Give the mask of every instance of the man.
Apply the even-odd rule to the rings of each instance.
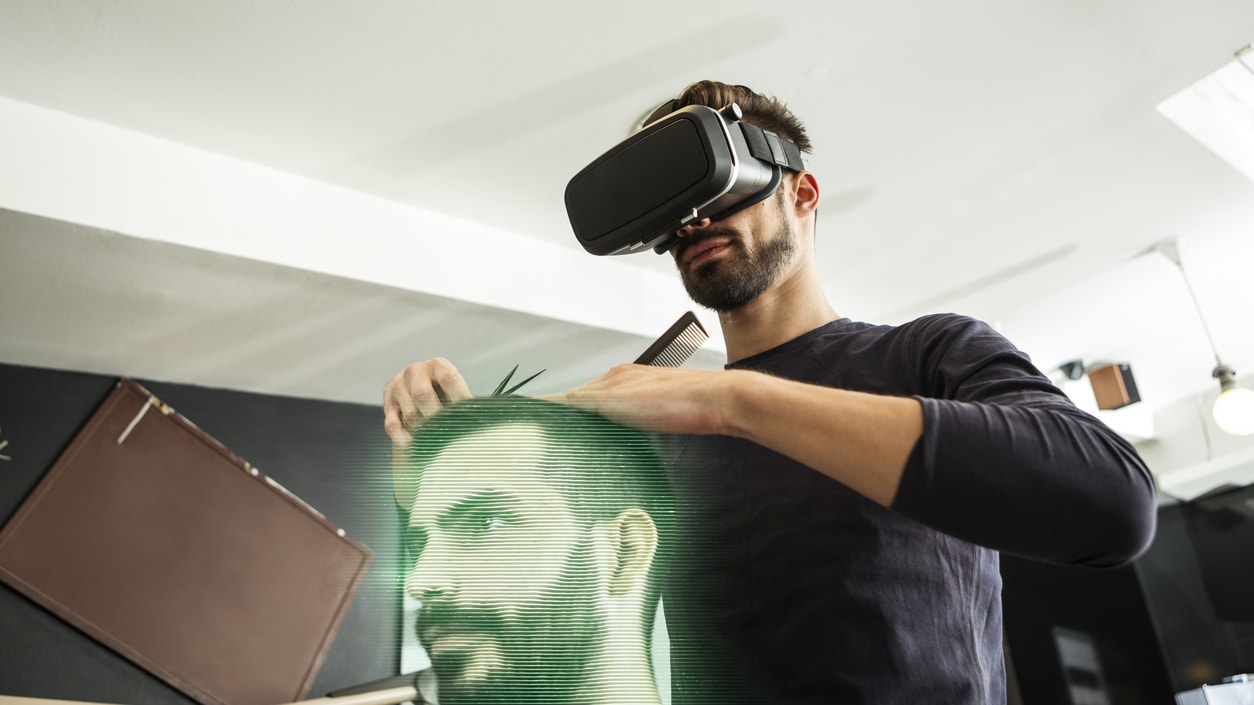
[[[650,659],[650,638],[660,590],[657,581],[672,507],[666,478],[646,436],[583,411],[535,399],[498,397],[462,401],[417,430],[406,461],[395,466],[396,498],[408,513],[407,543],[413,562],[405,587],[418,602],[417,635],[433,663],[441,705],[509,703],[655,705],[659,702]]]
[[[1007,341],[979,321],[953,315],[932,315],[898,327],[868,325],[840,317],[821,289],[815,263],[815,219],[820,199],[817,178],[805,170],[786,173],[775,195],[717,221],[699,220],[682,227],[670,252],[692,299],[717,311],[728,349],[727,370],[704,371],[625,365],[554,398],[636,427],[688,435],[670,474],[694,559],[677,563],[673,591],[667,593],[676,703],[1003,703],[1006,699],[997,552],[1099,566],[1128,562],[1149,544],[1155,516],[1152,478],[1130,445],[1093,418],[1079,411]],[[456,399],[469,393],[452,364],[441,358],[409,366],[385,389],[385,427],[399,448],[405,444],[404,424],[415,424],[439,410],[441,398]],[[687,88],[672,106],[740,104],[746,121],[810,151],[805,129],[783,104],[739,86],[704,81]]]

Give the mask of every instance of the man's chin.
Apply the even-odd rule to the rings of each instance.
[[[483,694],[492,690],[495,684],[499,684],[508,666],[496,645],[487,638],[476,635],[468,635],[464,637],[445,637],[428,652],[439,684],[441,703],[453,704],[481,700]]]
[[[745,302],[736,296],[735,276],[730,271],[730,267],[721,262],[709,262],[701,265],[694,271],[684,273],[680,278],[690,298],[699,305],[721,313],[734,309]]]

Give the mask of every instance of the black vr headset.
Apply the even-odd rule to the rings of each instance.
[[[675,232],[692,221],[707,218],[719,220],[767,198],[781,182],[783,167],[799,173],[804,167],[798,146],[768,131],[740,122],[743,113],[735,102],[720,110],[694,105],[674,110],[674,100],[657,109],[637,132],[589,164],[571,179],[564,194],[567,212],[577,239],[586,250],[595,255],[629,254],[650,247],[659,254],[667,252],[677,239]]]

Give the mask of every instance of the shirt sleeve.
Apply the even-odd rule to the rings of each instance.
[[[1156,507],[1153,477],[1132,446],[1098,419],[1082,411],[1034,367],[1027,356],[986,325],[969,318],[947,316],[921,319],[912,350],[919,387],[928,393],[917,396],[923,407],[924,431],[909,458],[892,508],[929,526],[977,544],[1031,558],[1095,566],[1115,566],[1132,560],[1147,548],[1154,534]]]

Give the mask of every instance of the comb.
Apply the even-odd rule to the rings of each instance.
[[[635,360],[635,364],[678,367],[688,360],[691,356],[708,338],[708,334],[692,311],[688,311],[677,320],[666,332],[647,348],[643,354]]]

